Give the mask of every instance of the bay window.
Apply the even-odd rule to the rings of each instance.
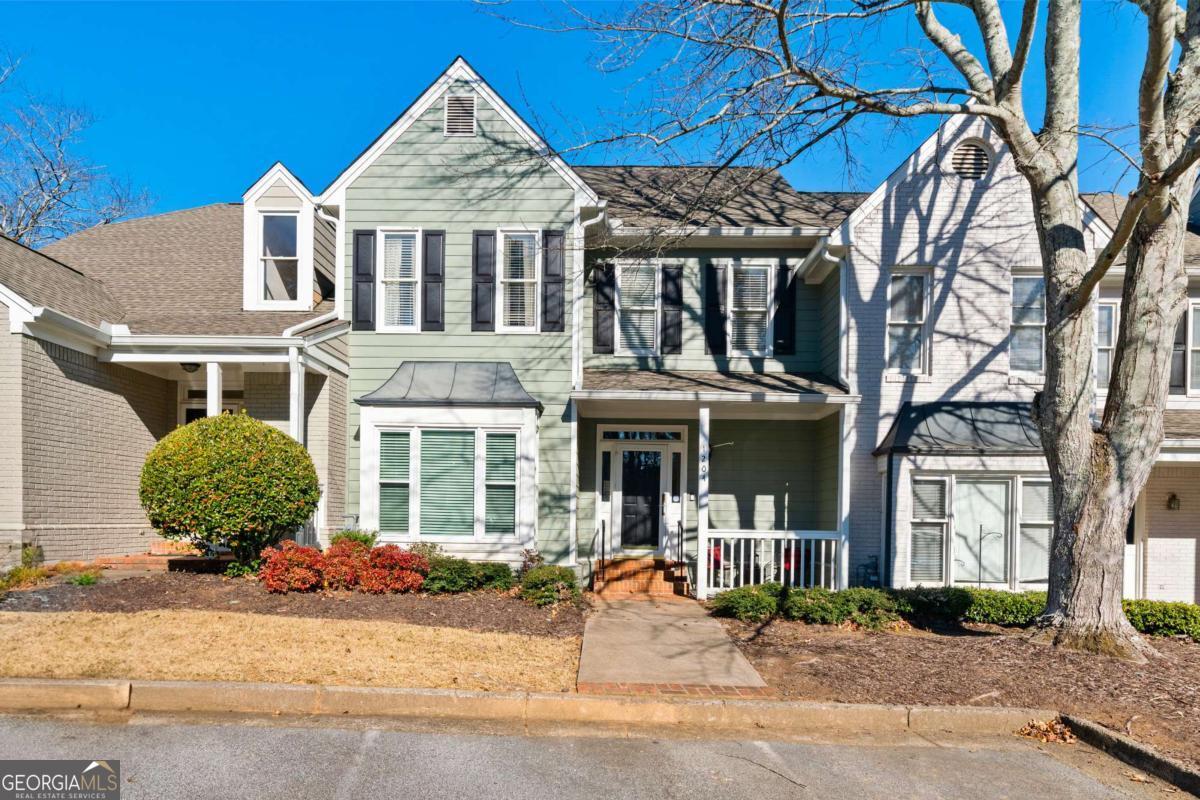
[[[927,371],[926,357],[927,345],[926,315],[928,286],[926,275],[922,273],[902,273],[892,275],[889,284],[889,298],[887,314],[887,367],[890,372],[919,373]]]
[[[420,281],[418,267],[419,260],[417,232],[380,231],[378,235],[379,289],[377,293],[378,301],[378,330],[389,331],[419,331],[419,314]]]
[[[500,306],[497,329],[501,331],[535,331],[537,327],[539,278],[538,254],[539,235],[534,232],[521,232],[501,231],[500,258],[498,302]]]
[[[650,355],[657,352],[659,324],[659,306],[658,265],[652,262],[618,263],[617,280],[617,307],[620,347],[623,351],[634,354]]]
[[[1010,357],[1010,372],[1042,373],[1044,369],[1045,293],[1043,276],[1013,276],[1012,282]]]
[[[299,281],[298,212],[271,212],[261,214],[261,247],[259,256],[261,300],[267,302],[292,302],[298,299]]]

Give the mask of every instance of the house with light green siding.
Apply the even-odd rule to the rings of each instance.
[[[0,557],[36,542],[54,559],[109,558],[159,547],[136,501],[137,470],[146,451],[171,428],[200,416],[245,410],[305,442],[322,478],[321,510],[298,538],[323,546],[341,528],[373,529],[384,543],[436,545],[455,556],[519,565],[534,551],[608,596],[710,595],[733,587],[770,581],[797,587],[965,585],[1012,589],[1045,588],[1053,523],[1050,482],[1029,407],[1044,377],[1044,293],[1029,193],[999,137],[981,120],[949,119],[870,193],[797,191],[776,171],[745,167],[568,164],[464,59],[458,58],[320,192],[277,162],[232,202],[90,228],[36,252],[0,239],[0,423],[13,434],[0,443]],[[1200,233],[1185,245],[1193,302],[1177,337],[1163,452],[1129,524],[1124,579],[1127,597],[1197,601],[1200,591],[1200,378]],[[1096,293],[1097,382],[1108,381],[1121,304],[1119,269]],[[1124,200],[1110,195],[1083,195],[1089,250],[1104,246]]]

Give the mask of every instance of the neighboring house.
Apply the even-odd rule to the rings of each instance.
[[[871,194],[799,192],[768,170],[568,165],[460,58],[321,192],[314,194],[279,163],[248,190],[242,204],[210,206],[90,229],[34,253],[0,241],[0,295],[12,335],[0,337],[0,421],[22,434],[0,460],[0,529],[61,559],[145,550],[147,527],[136,503],[137,471],[154,439],[193,416],[243,408],[308,442],[326,489],[314,531],[318,541],[345,524],[379,531],[383,542],[431,541],[462,556],[519,563],[526,548],[625,589],[659,585],[628,565],[663,559],[665,578],[685,578],[700,596],[751,581],[781,580],[800,585],[955,583],[1013,588],[1045,586],[1049,531],[1049,482],[1028,406],[1043,374],[1043,309],[1038,247],[1027,187],[986,122],[951,118]],[[1200,334],[1183,327],[1163,455],[1131,523],[1126,588],[1129,595],[1197,600],[1200,552],[1200,405]],[[1098,371],[1105,371],[1119,312],[1119,268],[1100,289]],[[1092,251],[1108,239],[1120,199],[1081,197]],[[1200,236],[1187,243],[1200,308]]]

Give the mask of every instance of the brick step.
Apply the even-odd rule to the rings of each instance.
[[[187,542],[167,540],[159,538],[151,541],[149,554],[156,556],[196,556],[201,555],[194,546]]]
[[[229,561],[232,557],[226,556],[215,559],[198,556],[160,555],[145,553],[120,556],[100,557],[93,562],[98,566],[108,569],[123,569],[157,571],[210,571],[220,568],[224,563]]]
[[[677,601],[686,602],[692,599],[687,595],[675,593],[652,593],[619,591],[611,589],[596,593],[597,598],[607,601],[622,601],[626,600],[633,601]]]

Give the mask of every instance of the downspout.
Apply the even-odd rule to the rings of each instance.
[[[893,516],[894,494],[893,486],[894,478],[894,454],[890,449],[887,458],[886,479],[887,483],[885,501],[885,519],[882,561],[880,565],[880,587],[886,587],[890,586],[891,568],[891,558],[893,531]]]

